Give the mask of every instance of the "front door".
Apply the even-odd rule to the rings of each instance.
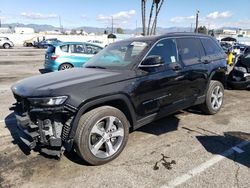
[[[174,103],[177,103],[183,100],[184,98],[183,92],[185,92],[185,76],[182,70],[183,68],[179,61],[176,45],[176,39],[163,39],[156,43],[147,56],[161,56],[164,60],[164,66],[152,69],[144,69],[140,68],[142,76],[138,78],[135,84],[137,85],[134,94],[134,102],[137,113],[139,116],[144,117],[151,114],[158,114],[160,109],[163,109],[174,105]],[[177,108],[181,108],[180,106]]]

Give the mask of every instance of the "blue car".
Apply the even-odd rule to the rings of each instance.
[[[49,39],[43,40],[39,42],[34,42],[33,46],[39,48],[46,48],[51,44],[53,44],[61,42],[61,41],[55,38],[51,38],[53,39]]]
[[[84,63],[85,63],[96,54],[103,49],[101,46],[96,45],[88,43],[80,42],[65,42],[61,43],[57,43],[49,45],[46,52],[45,56],[45,60],[44,67],[46,71],[58,71],[73,68],[78,68],[82,67]]]

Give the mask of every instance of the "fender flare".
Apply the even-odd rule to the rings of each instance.
[[[128,109],[129,109],[130,116],[132,120],[133,125],[137,124],[136,123],[136,120],[135,111],[132,104],[129,99],[125,94],[113,94],[115,95],[111,95],[95,99],[82,103],[81,106],[77,112],[72,122],[72,124],[69,136],[68,137],[69,140],[74,138],[78,125],[79,120],[86,110],[93,106],[100,105],[104,103],[109,102],[116,100],[121,100],[126,104]]]
[[[215,74],[219,73],[223,73],[224,75],[224,77],[222,83],[225,87],[226,81],[226,70],[222,68],[221,69],[213,70],[209,76],[207,84],[206,91],[206,93],[209,87],[210,82]]]

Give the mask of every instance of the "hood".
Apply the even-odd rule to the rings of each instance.
[[[119,71],[99,69],[83,68],[73,69],[68,70],[45,74],[28,78],[20,81],[13,85],[11,89],[16,94],[23,97],[47,96],[55,96],[59,94],[66,94],[71,91],[74,92],[75,89],[81,88],[81,90],[87,91],[88,89],[102,85],[108,84],[112,82],[117,81],[128,78],[128,74],[124,70],[123,72]]]

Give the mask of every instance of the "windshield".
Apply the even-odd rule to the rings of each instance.
[[[98,68],[102,67],[103,68],[117,68],[126,67],[130,65],[140,56],[143,51],[148,45],[146,42],[130,41],[125,41],[123,42],[113,43],[101,51],[91,59],[85,64],[85,67]]]

